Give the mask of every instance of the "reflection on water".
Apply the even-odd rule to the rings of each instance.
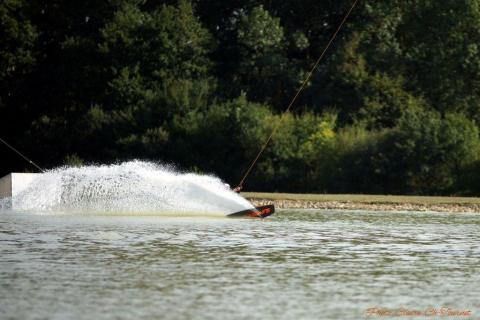
[[[429,307],[439,308],[443,306],[472,311],[473,318],[480,318],[480,247],[480,216],[474,214],[389,213],[307,211],[282,211],[266,220],[235,220],[223,218],[172,218],[145,216],[53,216],[0,212],[0,312],[7,318],[29,319],[38,318],[111,319],[132,318],[191,319],[253,319],[366,319],[366,310],[373,307],[424,310]]]

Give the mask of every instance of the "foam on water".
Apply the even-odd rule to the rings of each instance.
[[[248,201],[232,191],[218,177],[188,173],[181,173],[169,167],[147,162],[135,161],[114,165],[88,166],[76,168],[69,167],[55,169],[39,175],[32,182],[27,189],[10,199],[14,209],[24,211],[31,211],[39,213],[48,212],[81,212],[120,213],[124,214],[133,213],[203,213],[223,215],[253,207]]]

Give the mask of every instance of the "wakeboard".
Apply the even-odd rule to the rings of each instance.
[[[271,205],[260,206],[253,208],[255,209],[250,209],[244,210],[229,214],[226,216],[233,218],[265,218],[271,215],[275,212],[275,208],[273,204]]]

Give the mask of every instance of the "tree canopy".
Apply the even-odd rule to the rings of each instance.
[[[73,2],[62,0],[5,0],[0,5],[0,136],[46,168],[67,164],[110,162],[139,158],[175,164],[181,169],[216,174],[232,184],[236,183],[275,126],[280,127],[246,183],[246,189],[261,191],[432,194],[480,194],[480,189],[472,177],[480,176],[480,47],[480,0],[360,2],[289,114],[281,115],[350,6],[351,1],[282,1],[118,0]],[[33,170],[16,155],[2,146],[2,172]]]

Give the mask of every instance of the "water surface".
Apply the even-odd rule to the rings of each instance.
[[[2,319],[120,319],[126,318],[195,319],[365,319],[369,308],[421,310],[444,307],[472,311],[472,316],[455,318],[480,318],[480,214],[385,213],[295,210],[283,211],[265,220],[236,220],[216,217],[178,218],[156,216],[96,215],[42,215],[31,213],[0,212],[0,312]]]

